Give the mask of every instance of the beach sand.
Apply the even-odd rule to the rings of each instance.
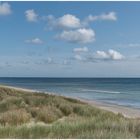
[[[19,90],[29,92],[38,92],[40,91],[29,89],[23,88],[11,86],[4,85],[0,85],[0,87],[10,88],[15,90]]]
[[[95,107],[108,111],[110,111],[116,114],[120,113],[124,116],[128,118],[140,118],[140,109],[136,109],[134,108],[128,107],[117,105],[105,103],[99,102],[94,100],[90,100],[80,99],[80,100],[89,104]]]
[[[136,109],[129,107],[128,107],[117,105],[105,103],[94,100],[90,100],[78,98],[74,98],[79,100],[81,101],[89,104],[95,107],[108,111],[110,111],[116,114],[120,113],[124,116],[128,118],[140,118],[140,109]],[[29,89],[16,87],[10,86],[1,85],[1,87],[10,88],[17,90],[20,90],[28,92],[40,92],[42,91],[38,91]],[[46,94],[51,94],[56,95],[58,94],[47,92],[43,92]]]

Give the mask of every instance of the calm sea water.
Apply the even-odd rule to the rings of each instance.
[[[91,100],[100,100],[98,101],[114,104],[122,105],[140,109],[140,78],[0,78],[0,84],[4,84],[6,85],[19,87],[31,89],[46,92],[44,91],[53,92],[59,95],[63,95],[71,97],[78,97]]]

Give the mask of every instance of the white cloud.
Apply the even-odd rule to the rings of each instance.
[[[73,52],[77,53],[88,52],[88,48],[86,47],[83,47],[79,48],[75,48],[74,47]]]
[[[38,20],[38,16],[33,9],[29,9],[31,10],[27,10],[26,9],[25,14],[27,21],[32,22],[36,22]]]
[[[38,38],[34,38],[34,39],[24,41],[27,43],[35,44],[39,44],[37,45],[42,44],[43,44],[43,41],[42,40]]]
[[[12,12],[11,8],[9,4],[5,2],[6,3],[2,3],[2,5],[0,2],[0,15],[8,15],[12,13]]]
[[[47,16],[47,20],[49,25],[54,28],[63,28],[61,29],[66,28],[79,28],[81,26],[80,19],[75,16],[76,15],[67,14],[63,16],[62,17],[56,18],[52,15]]]
[[[42,17],[42,19],[47,20],[47,23],[48,25],[46,29],[57,29],[55,30],[59,33],[55,35],[56,38],[67,42],[74,43],[79,43],[83,44],[90,43],[94,41],[95,41],[95,33],[93,29],[86,25],[90,22],[98,20],[105,20],[116,21],[117,19],[116,13],[114,12],[110,12],[108,13],[104,13],[100,15],[94,15],[96,16],[90,15],[85,19],[84,20],[80,19],[74,15],[70,14],[66,14],[61,17],[59,17],[57,18],[52,15],[49,15],[45,17]],[[60,30],[57,30],[58,29]]]
[[[97,51],[94,53],[88,53],[81,55],[83,54],[78,54],[74,55],[74,59],[85,63],[86,62],[95,62],[110,61],[119,61],[124,59],[125,57],[119,52],[111,49],[107,51]]]
[[[116,13],[114,12],[110,12],[107,14],[103,14],[99,16],[99,19],[102,20],[107,20],[116,21],[117,19]]]
[[[85,24],[89,24],[88,23],[93,21],[102,20],[115,21],[117,20],[117,17],[115,12],[111,12],[107,13],[104,13],[100,15],[95,16],[91,15],[88,16],[83,23]]]
[[[53,28],[58,29],[58,28],[61,29],[70,28],[68,29],[72,28],[71,29],[84,27],[90,22],[94,21],[101,20],[116,21],[117,19],[116,13],[112,11],[113,12],[105,13],[104,13],[100,15],[90,15],[83,20],[80,19],[74,15],[70,14],[66,14],[61,17],[56,18],[52,15],[48,15],[47,17],[43,17],[43,19],[47,19],[47,22],[51,29]]]
[[[80,27],[80,19],[79,19],[75,16],[73,15],[67,14],[63,16],[58,19],[58,26],[63,27],[71,28],[75,28]]]
[[[124,56],[119,52],[111,49],[106,52],[104,51],[97,51],[95,55],[96,60],[97,59],[110,60],[120,60],[124,59]]]
[[[80,29],[65,31],[64,30],[61,34],[57,35],[57,38],[68,42],[75,43],[89,43],[95,41],[95,34],[94,30],[90,29],[80,28]]]
[[[111,49],[111,50],[108,51],[108,53],[111,59],[112,58],[114,60],[120,60],[124,58],[124,56],[120,53],[116,51]]]
[[[102,51],[97,51],[96,53],[96,57],[99,58],[103,59],[101,58],[105,59],[108,59],[109,57],[109,56],[106,52]]]

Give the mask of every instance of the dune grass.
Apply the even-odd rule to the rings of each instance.
[[[105,111],[91,106],[87,104],[75,99],[58,96],[40,93],[34,93],[22,91],[6,88],[1,86],[0,89],[0,138],[140,138],[140,119],[129,119],[124,117],[120,114],[117,115],[111,112]]]

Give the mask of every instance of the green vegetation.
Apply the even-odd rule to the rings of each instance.
[[[40,93],[34,93],[22,91],[6,88],[1,86],[0,89],[0,138],[140,138],[140,119],[129,119],[124,117],[120,114],[117,115],[100,109],[98,109],[80,101],[74,99],[58,96]]]

